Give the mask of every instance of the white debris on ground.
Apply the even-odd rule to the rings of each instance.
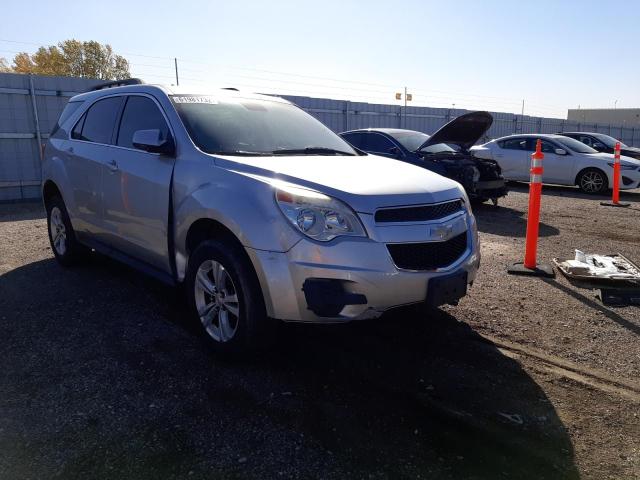
[[[575,250],[575,258],[557,263],[559,268],[570,276],[583,277],[592,277],[613,280],[640,280],[640,270],[631,262],[623,256],[618,254],[614,255],[609,255],[587,254],[579,250]]]

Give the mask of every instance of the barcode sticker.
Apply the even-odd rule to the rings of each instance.
[[[210,96],[172,96],[172,100],[176,103],[189,104],[187,103],[196,104],[217,104],[218,102],[216,99]]]

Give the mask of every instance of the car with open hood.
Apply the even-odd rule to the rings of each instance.
[[[475,278],[480,259],[476,222],[463,188],[458,183],[421,168],[381,156],[362,154],[317,120],[285,99],[230,90],[199,91],[131,82],[126,86],[112,85],[71,98],[45,146],[43,168],[43,196],[53,254],[64,267],[81,261],[89,248],[103,253],[174,285],[183,285],[194,321],[211,347],[220,352],[235,353],[257,346],[271,336],[275,320],[306,322],[344,322],[377,317],[391,308],[411,304],[456,304]]]
[[[507,194],[507,189],[498,163],[491,159],[475,158],[469,150],[479,139],[483,137],[492,124],[494,118],[487,112],[478,111],[462,115],[447,123],[432,135],[412,130],[385,128],[372,128],[347,131],[339,134],[356,148],[375,155],[388,157],[425,168],[452,179],[462,184],[471,199],[479,202],[491,200],[497,205],[498,199]]]
[[[614,153],[615,144],[620,141],[606,134],[590,132],[562,132],[557,134],[576,139],[601,153]],[[622,142],[620,142],[620,154],[626,156],[640,160],[640,148],[629,146]]]

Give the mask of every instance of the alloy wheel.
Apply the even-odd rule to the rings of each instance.
[[[57,254],[63,256],[67,250],[67,237],[66,228],[63,221],[61,210],[56,206],[52,208],[50,215],[50,233],[53,246]]]
[[[581,176],[580,185],[585,192],[594,193],[600,192],[602,190],[604,183],[604,179],[601,173],[594,171],[590,171],[585,173]]]
[[[194,285],[195,303],[200,320],[208,334],[215,340],[222,343],[230,341],[235,336],[238,327],[240,306],[236,288],[230,275],[223,265],[214,260],[205,260],[198,269]]]

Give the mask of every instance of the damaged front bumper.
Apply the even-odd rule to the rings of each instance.
[[[485,200],[486,199],[497,199],[506,196],[508,192],[506,185],[506,181],[503,179],[498,179],[496,180],[478,181],[473,186],[469,193],[471,197]]]

